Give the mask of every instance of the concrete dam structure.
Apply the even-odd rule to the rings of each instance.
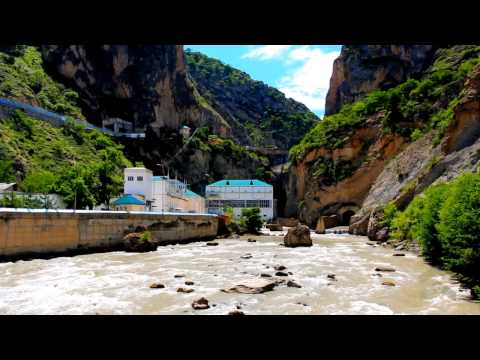
[[[212,239],[217,235],[218,225],[218,219],[217,215],[207,214],[169,213],[141,212],[70,210],[20,209],[0,208],[0,259],[19,258],[42,256],[56,254],[90,252],[97,250],[110,250],[121,249],[123,238],[127,232],[133,232],[137,226],[146,226],[151,233],[153,241],[158,244]]]

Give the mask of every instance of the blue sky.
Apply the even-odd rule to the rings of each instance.
[[[189,48],[193,50],[198,51],[248,73],[253,79],[262,81],[269,85],[277,88],[287,96],[303,103],[319,116],[323,116],[326,95],[332,70],[333,61],[340,54],[341,45],[185,45],[185,49]]]

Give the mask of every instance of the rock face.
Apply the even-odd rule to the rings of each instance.
[[[300,224],[293,228],[289,229],[287,234],[284,238],[284,245],[287,247],[312,246],[312,241],[310,235],[310,230],[308,226]]]
[[[355,132],[344,146],[336,149],[316,148],[310,151],[298,162],[290,166],[287,188],[287,199],[285,211],[287,216],[297,216],[299,220],[314,228],[319,217],[324,216],[337,215],[338,224],[325,224],[326,228],[339,225],[349,225],[350,216],[359,210],[371,187],[389,160],[399,153],[404,146],[406,140],[399,135],[391,134],[384,135],[381,130],[380,120],[377,116],[373,116],[359,129]],[[318,176],[315,171],[317,162],[325,161],[325,159],[339,163],[339,166],[348,166],[352,169],[350,176],[334,181],[324,176]]]
[[[283,231],[283,226],[279,224],[267,224],[266,227],[267,228],[271,231]]]
[[[123,240],[124,250],[128,252],[144,252],[155,251],[157,247],[154,243],[146,239],[142,238],[143,233],[131,233],[126,235]]]
[[[431,45],[356,45],[352,46],[343,46],[339,57],[335,60],[329,90],[327,94],[325,109],[325,114],[329,115],[338,112],[342,105],[358,100],[362,96],[376,89],[385,89],[395,86],[420,73],[431,64],[435,48]]]
[[[322,216],[318,219],[317,224],[315,229],[315,233],[320,234],[324,234],[325,232],[325,228],[324,217]]]
[[[184,60],[183,46],[179,45],[45,45],[41,47],[44,60],[50,72],[80,93],[80,103],[87,119],[100,125],[102,120],[108,118],[119,118],[133,122],[134,128],[140,130],[150,126],[156,129],[163,128],[178,129],[184,120],[196,127],[207,124],[211,125],[221,134],[227,136],[231,133],[228,124],[215,112],[202,106],[196,99],[194,87],[189,81]]]

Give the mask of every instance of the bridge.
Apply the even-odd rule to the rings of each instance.
[[[30,105],[13,100],[0,97],[0,106],[16,110],[22,110],[29,115],[37,119],[49,122],[50,123],[55,126],[65,126],[67,120],[67,116],[35,106]],[[84,120],[78,119],[73,119],[74,123],[84,127],[88,130],[93,130],[93,129],[114,137],[139,138],[145,138],[145,133],[121,132],[116,126],[114,131],[103,127],[101,128],[96,126]]]

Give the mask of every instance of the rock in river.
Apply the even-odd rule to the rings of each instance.
[[[403,253],[395,253],[391,256],[405,256],[405,254]]]
[[[273,276],[267,273],[263,273],[259,276],[264,277],[271,277]]]
[[[287,287],[290,287],[301,288],[302,286],[298,284],[293,281],[289,280],[287,283]]]
[[[377,267],[376,266],[375,271],[386,272],[394,272],[397,271],[393,268],[389,267]]]
[[[220,244],[217,242],[207,242],[207,244],[205,245],[210,246],[217,246]]]
[[[285,266],[281,265],[276,265],[275,267],[274,265],[274,270],[279,271],[285,270],[286,268]]]
[[[194,301],[193,300],[192,307],[193,309],[198,310],[206,309],[210,308],[208,300],[205,298],[203,297]]]
[[[159,288],[165,288],[165,285],[160,283],[154,283],[150,285],[150,288],[158,289]]]
[[[183,274],[176,274],[175,273],[174,278],[182,278],[186,276]]]
[[[250,242],[256,242],[256,240],[254,239],[249,238],[247,241]]]
[[[245,313],[241,311],[235,310],[231,311],[227,314],[230,315],[245,315]]]
[[[334,274],[328,274],[327,277],[329,279],[336,281],[336,275]]]
[[[267,280],[258,278],[259,279],[252,279],[246,280],[238,284],[231,288],[227,289],[220,290],[227,293],[235,293],[254,294],[258,294],[273,290],[276,285],[276,283],[272,281]]]
[[[382,283],[382,285],[391,286],[396,286],[396,285],[393,281],[389,280],[384,280]]]
[[[190,293],[194,291],[193,289],[187,288],[183,288],[181,287],[177,289],[177,292],[182,293]]]
[[[149,240],[141,233],[130,233],[123,238],[123,244],[125,252],[144,252],[155,251],[157,247],[154,243]]]
[[[190,285],[188,286],[194,285],[194,282],[192,281],[187,281],[189,280],[185,281],[185,285]]]
[[[288,276],[288,273],[282,272],[283,271],[279,271],[275,273],[275,276]]]
[[[312,241],[310,235],[310,229],[305,225],[300,224],[293,228],[289,229],[287,234],[284,238],[284,245],[287,247],[310,246],[312,246]]]

